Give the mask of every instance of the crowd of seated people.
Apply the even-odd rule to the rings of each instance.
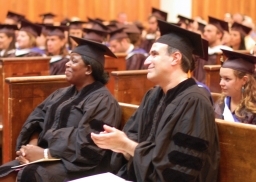
[[[180,20],[176,23],[167,23],[167,12],[153,8],[152,13],[148,18],[148,28],[143,30],[139,23],[127,23],[125,14],[121,12],[119,21],[112,21],[107,24],[100,18],[94,19],[88,18],[88,21],[77,20],[67,20],[61,25],[54,25],[54,14],[47,14],[43,18],[43,24],[39,25],[26,20],[25,16],[9,12],[5,23],[0,24],[0,57],[50,56],[50,71],[51,75],[64,74],[72,86],[55,91],[34,110],[25,122],[17,140],[16,159],[0,166],[0,178],[13,173],[17,174],[17,181],[66,181],[86,176],[110,171],[127,180],[138,181],[217,181],[218,176],[219,148],[218,134],[214,118],[223,119],[228,122],[237,122],[251,124],[256,124],[256,83],[255,79],[256,47],[251,36],[254,28],[248,26],[248,21],[240,20],[241,16],[234,15],[232,21],[225,21],[209,16],[208,22],[201,27],[202,20],[195,20],[179,15]],[[121,120],[121,110],[118,103],[104,86],[107,82],[108,76],[104,71],[104,55],[115,57],[114,53],[126,53],[126,70],[148,69],[147,79],[158,85],[146,93],[139,108],[123,128],[119,128]],[[203,65],[217,65],[216,56],[221,52],[226,58],[223,62],[220,69],[220,86],[222,90],[222,95],[214,104],[211,98],[209,89],[204,85],[204,74]],[[57,159],[53,162],[31,164],[18,171],[10,167],[31,162],[41,159]],[[44,32],[45,49],[40,49],[36,41],[39,36]],[[236,50],[246,50],[254,55],[236,52]],[[195,79],[189,78],[189,72],[194,72]]]

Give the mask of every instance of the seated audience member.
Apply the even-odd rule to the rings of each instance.
[[[117,16],[117,22],[123,24],[128,24],[127,19],[127,14],[123,12],[120,12]]]
[[[251,28],[235,22],[232,26],[230,32],[231,37],[230,42],[230,46],[231,46],[233,50],[246,50],[245,41],[245,36],[249,34],[251,30]]]
[[[110,33],[109,46],[111,50],[115,53],[125,53],[127,54],[126,59],[126,70],[138,70],[143,69],[143,64],[148,54],[145,51],[145,50],[139,48],[135,48],[133,44],[131,44],[127,34],[124,32],[124,28],[118,28]]]
[[[194,22],[194,20],[181,15],[178,15],[177,18],[179,19],[177,23],[177,25],[178,23],[180,27],[188,30],[196,32],[195,31],[195,29],[193,24]]]
[[[158,19],[162,20],[167,21],[168,13],[165,12],[155,8],[152,8],[152,13],[148,18],[148,25],[147,29],[142,35],[142,41],[140,47],[143,49],[148,53],[150,50],[153,44],[158,37],[159,39],[160,33],[158,29],[157,20]]]
[[[69,24],[69,29],[68,34],[69,36],[73,36],[81,38],[83,38],[83,24],[85,23],[84,21],[76,20],[74,21],[70,21]],[[68,48],[69,50],[73,50],[77,45],[75,41],[72,39],[68,38]]]
[[[50,74],[53,75],[65,74],[66,66],[65,66],[68,61],[69,61],[68,54],[68,50],[67,50],[65,45],[66,45],[65,33],[66,28],[61,26],[46,26],[47,35],[46,38],[46,54],[47,56],[51,56],[50,65]]]
[[[17,13],[16,12],[8,11],[6,17],[5,21],[4,19],[4,24],[8,24],[17,25],[19,24],[21,20],[25,18],[25,16]]]
[[[103,123],[115,127],[120,127],[121,110],[119,105],[105,86],[108,80],[107,75],[104,71],[104,55],[116,57],[105,45],[74,37],[78,45],[72,52],[70,56],[70,60],[66,65],[66,79],[73,85],[58,90],[53,93],[37,107],[30,115],[24,124],[17,140],[17,156],[15,160],[0,166],[0,175],[1,177],[11,172],[17,173],[17,181],[37,182],[60,182],[95,174],[102,173],[110,170],[110,160],[112,151],[98,148],[93,142],[90,137],[90,132],[99,132],[103,130]],[[57,158],[62,160],[56,161],[36,163],[25,166],[18,171],[10,167],[13,166],[32,162],[43,158],[47,159]]]
[[[220,100],[215,103],[215,111],[216,117],[229,121],[239,122],[243,123],[256,124],[256,93],[255,95],[256,87],[256,82],[254,77],[254,65],[256,62],[256,57],[254,56],[239,53],[225,50],[223,52],[227,59],[223,64],[220,70],[220,75],[221,79],[220,84],[222,91],[222,96]]]
[[[55,24],[54,23],[54,18],[57,16],[55,14],[51,13],[45,13],[41,14],[38,16],[42,17],[42,24],[51,25]]]
[[[86,33],[85,34],[84,38],[90,40],[95,41],[100,43],[104,43],[108,34],[108,27],[103,24],[102,23],[102,22],[94,20],[91,20],[93,23],[91,28],[85,28],[82,30]]]
[[[42,56],[44,52],[37,47],[36,46],[36,38],[41,35],[42,27],[25,20],[22,20],[21,23],[21,28],[20,28],[18,33],[17,40],[18,49],[16,49],[15,53],[10,55],[10,57],[27,57],[38,56]]]
[[[240,23],[241,24],[244,20],[244,16],[243,15],[239,13],[236,13],[232,15],[232,23],[237,22],[235,23]]]
[[[17,25],[4,24],[0,24],[0,57],[7,57],[11,54],[15,53],[15,41],[16,43],[15,34],[15,30],[18,30]]]
[[[134,24],[128,24],[123,27],[125,27],[124,32],[127,33],[128,36],[130,40],[131,44],[133,44],[135,48],[139,48],[139,47],[141,43],[141,30]],[[144,51],[145,53],[145,50]]]
[[[203,56],[202,44],[200,35],[162,21],[158,20],[158,24],[162,35],[153,45],[150,51],[150,56],[146,59],[145,64],[148,68],[147,78],[158,86],[148,91],[145,96],[140,106],[124,127],[123,131],[104,125],[105,131],[98,134],[92,133],[91,136],[96,145],[102,148],[114,151],[111,161],[113,172],[129,181],[159,181],[163,182],[178,181],[184,181],[213,182],[217,181],[218,175],[219,148],[218,135],[215,122],[213,109],[210,101],[197,85],[193,78],[188,78],[188,71],[193,67],[192,53]]]

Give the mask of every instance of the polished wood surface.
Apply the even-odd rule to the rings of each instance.
[[[0,123],[2,123],[4,116],[5,113],[8,113],[8,110],[4,111],[3,107],[6,103],[8,98],[4,96],[9,94],[8,93],[5,82],[5,78],[7,77],[18,76],[22,76],[49,75],[49,65],[50,57],[22,57],[20,58],[17,57],[13,58],[4,58],[0,59]]]
[[[221,19],[224,19],[224,14],[227,13],[232,13],[230,14],[239,13],[252,17],[255,22],[256,13],[255,9],[256,5],[256,1],[254,0],[228,0],[224,1],[220,0],[192,0],[192,17],[200,16],[207,21],[208,21],[208,15],[211,16]]]
[[[160,0],[97,0],[53,0],[10,0],[8,1],[4,0],[0,0],[1,7],[0,16],[0,20],[4,20],[7,12],[9,10],[25,15],[27,19],[36,22],[41,22],[41,17],[40,19],[39,14],[50,12],[57,14],[56,21],[60,22],[62,20],[67,17],[78,17],[83,20],[87,20],[87,17],[96,18],[101,18],[105,20],[111,20],[116,18],[118,13],[123,12],[127,13],[128,21],[134,21],[136,20],[145,21],[151,12],[151,7],[160,8]]]
[[[6,79],[7,88],[8,96],[8,103],[4,106],[4,110],[9,110],[9,111],[4,119],[3,140],[3,162],[7,162],[14,159],[16,155],[15,154],[15,150],[16,140],[23,124],[26,120],[29,115],[37,105],[41,103],[48,96],[54,91],[60,88],[70,85],[66,80],[66,77],[63,75],[59,75],[57,76],[47,76],[25,77],[11,77]]]
[[[107,84],[108,85],[106,85],[110,92],[114,95],[114,86],[115,82],[114,78],[111,74],[112,71],[119,71],[126,70],[126,59],[125,61],[126,54],[116,54],[117,58],[113,58],[108,56],[105,56],[105,60],[104,69],[109,75],[109,80]]]
[[[221,65],[205,65],[204,68],[206,76],[205,79],[205,83],[209,88],[211,92],[221,93],[221,88],[219,84],[220,82],[220,77],[219,73]]]
[[[137,105],[125,103],[119,102],[120,107],[121,105],[122,115],[121,128],[123,128],[123,127],[130,117],[132,116],[139,106]]]
[[[243,181],[246,182],[250,182],[255,181],[256,177],[255,156],[255,152],[256,144],[254,140],[256,136],[256,126],[254,125],[244,124],[232,122],[216,119],[216,122],[218,129],[220,145],[220,153],[221,151],[220,163],[219,182],[239,182]]]
[[[133,104],[140,104],[143,97],[147,91],[155,85],[154,83],[150,82],[147,78],[147,70],[133,70],[131,71],[116,71],[111,73],[115,80],[114,97],[118,100],[116,101],[121,102]]]

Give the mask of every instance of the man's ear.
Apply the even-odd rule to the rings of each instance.
[[[169,57],[173,57],[172,64],[173,65],[180,64],[181,63],[182,55],[180,52],[175,52]]]

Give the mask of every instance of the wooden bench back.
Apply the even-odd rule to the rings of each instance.
[[[106,85],[109,90],[113,95],[114,93],[114,78],[111,74],[112,71],[119,71],[126,70],[126,58],[125,60],[126,54],[116,54],[117,58],[113,58],[108,56],[105,56],[105,61],[104,70],[109,73],[109,77],[110,76],[108,84]]]
[[[15,150],[16,140],[23,124],[26,120],[29,115],[37,105],[47,98],[51,93],[60,88],[65,87],[71,85],[66,81],[66,77],[63,75],[59,75],[57,76],[48,76],[26,77],[12,77],[6,79],[8,96],[8,104],[4,105],[4,110],[7,111],[5,115],[3,125],[3,149],[2,147],[3,155],[3,162],[7,162],[14,159],[15,155]]]
[[[154,83],[150,82],[147,78],[147,70],[134,70],[130,71],[115,71],[111,73],[114,78],[115,82],[114,95],[118,102],[121,102],[133,104],[140,104],[141,101],[143,97],[148,90],[154,86]]]
[[[220,82],[220,77],[219,73],[221,65],[205,65],[204,68],[206,74],[205,83],[209,88],[211,92],[220,93],[221,93],[221,88],[219,84]]]
[[[7,100],[5,99],[4,98],[6,94],[8,94],[6,87],[5,80],[5,78],[15,76],[36,76],[49,75],[49,65],[50,57],[25,57],[19,58],[15,57],[17,58],[4,58],[0,59],[0,122],[2,123],[3,116],[4,112],[3,109],[3,105],[5,105]]]

